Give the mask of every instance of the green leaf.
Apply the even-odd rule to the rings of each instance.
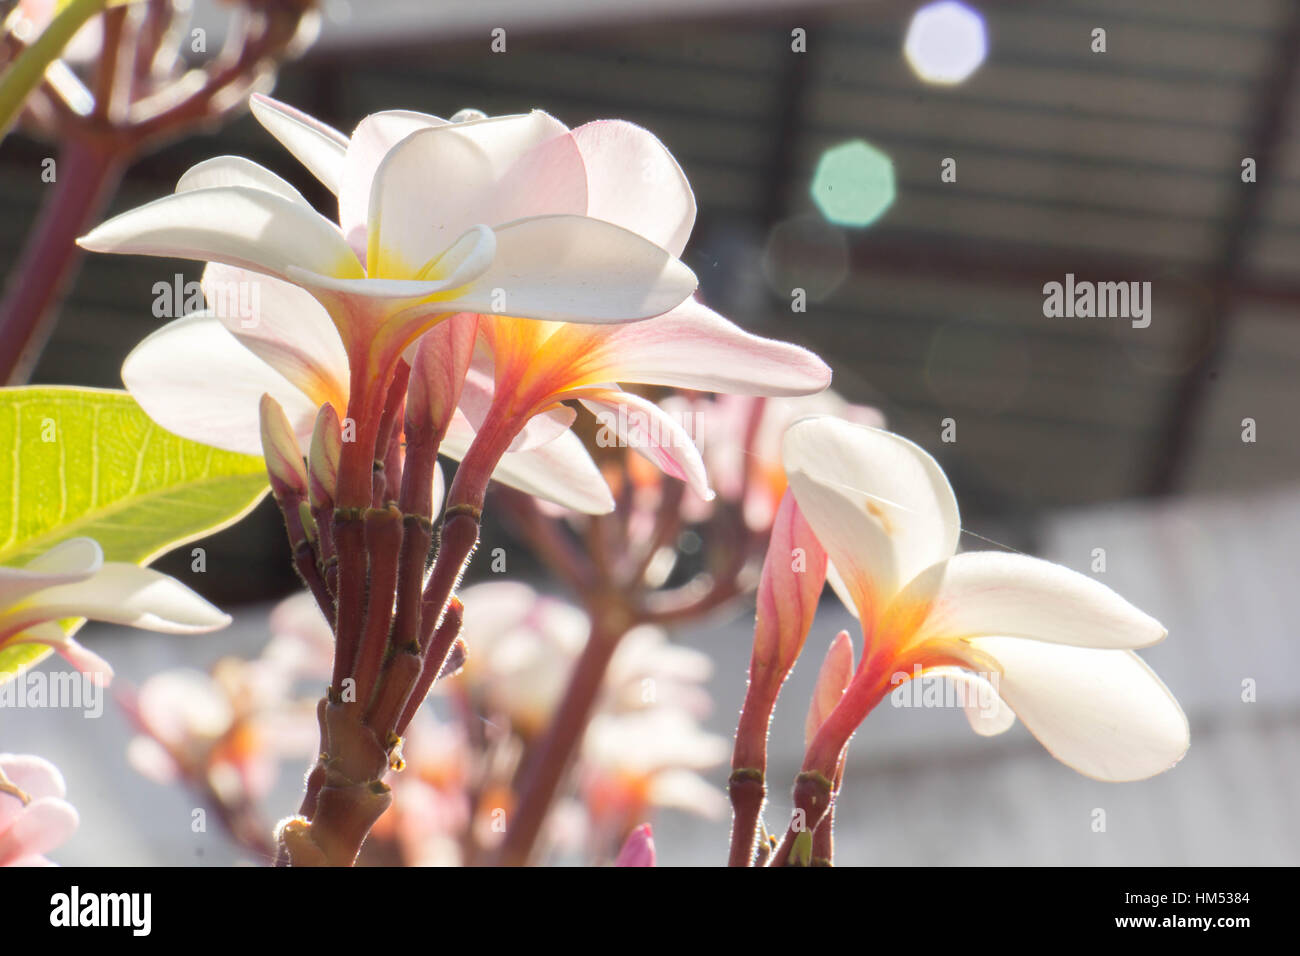
[[[82,536],[96,539],[104,550],[105,560],[146,564],[170,550],[233,524],[249,512],[269,489],[262,458],[231,453],[175,436],[153,423],[130,395],[124,391],[45,386],[0,389],[0,566],[21,566],[62,540]],[[36,662],[50,651],[42,645],[19,645],[0,651],[0,682]]]

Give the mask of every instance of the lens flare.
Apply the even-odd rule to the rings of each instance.
[[[827,221],[843,226],[865,227],[877,220],[893,202],[896,192],[893,165],[889,157],[878,149],[862,140],[853,140],[828,149],[820,157],[810,188],[811,197]]]
[[[944,0],[924,6],[911,19],[904,46],[905,57],[916,74],[926,82],[944,85],[953,85],[965,81],[984,61],[987,51],[985,24],[980,15],[956,0]]]

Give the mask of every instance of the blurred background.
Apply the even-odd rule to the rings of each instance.
[[[1293,593],[1300,526],[1300,56],[1300,5],[1286,0],[1069,0],[966,3],[983,43],[907,41],[918,2],[821,3],[774,0],[442,0],[327,0],[317,43],[282,70],[274,95],[347,132],[367,113],[400,107],[448,115],[465,106],[496,114],[543,108],[570,125],[613,116],[651,128],[680,161],[697,195],[700,217],[684,258],[701,279],[704,301],[755,333],[805,344],[832,364],[838,393],[883,411],[890,426],[937,456],[962,503],[967,549],[1006,545],[1092,573],[1095,548],[1106,550],[1104,582],[1167,624],[1171,639],[1144,655],[1183,703],[1192,724],[1192,751],[1176,769],[1147,783],[1103,786],[1053,761],[1021,726],[995,740],[974,737],[959,713],[879,708],[854,741],[837,820],[837,862],[915,864],[1300,864],[1300,687],[1283,675],[1300,671]],[[84,824],[55,858],[64,863],[225,863],[240,858],[215,832],[197,844],[187,825],[192,798],[142,780],[125,763],[126,721],[111,708],[94,723],[77,713],[17,711],[0,716],[0,750],[42,753],[61,766]],[[208,540],[208,572],[192,575],[186,551],[159,564],[236,615],[234,629],[194,640],[86,629],[84,638],[133,683],[160,669],[260,648],[271,601],[294,590],[279,514],[266,502],[249,520]],[[33,381],[118,387],[121,359],[154,327],[152,284],[176,273],[197,280],[196,263],[107,256],[86,259]],[[192,163],[223,152],[247,156],[283,175],[326,211],[328,194],[246,114],[223,128],[174,143],[134,163],[112,205],[115,212],[163,195]],[[744,691],[751,607],[734,607],[730,616],[676,636],[714,658],[712,730],[729,738]],[[38,170],[51,147],[15,134],[0,149],[0,255],[13,262],[43,198]],[[1075,279],[1151,283],[1151,322],[1044,316],[1044,285]],[[789,811],[784,786],[800,762],[803,711],[816,667],[805,659],[793,675],[772,737],[773,820]],[[662,864],[715,864],[724,860],[728,822],[666,813],[656,827]],[[221,4],[195,1],[194,15],[217,48],[226,15]],[[850,619],[828,600],[809,646],[822,647]],[[283,807],[290,810],[299,777],[290,771]],[[506,51],[492,52],[492,29],[505,29]],[[793,289],[805,290],[807,311],[791,310]],[[861,195],[845,184],[865,177],[877,186]],[[1094,809],[1106,809],[1107,831],[1092,829]]]

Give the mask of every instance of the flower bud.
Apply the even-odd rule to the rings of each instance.
[[[826,553],[805,520],[791,493],[787,491],[783,497],[775,519],[760,579],[753,653],[751,664],[751,681],[764,683],[771,678],[778,687],[789,672],[801,651],[815,614],[818,601],[825,582],[828,562]]]
[[[277,498],[293,495],[305,496],[307,492],[307,475],[297,437],[283,409],[277,401],[268,394],[263,394],[260,404],[261,434],[264,456],[273,491]]]
[[[614,865],[618,867],[652,867],[656,865],[656,853],[651,826],[647,823],[637,827],[629,834],[622,848],[619,853]]]
[[[332,506],[342,444],[340,423],[336,412],[332,405],[327,403],[320,408],[316,421],[309,453],[309,494],[312,508],[318,510]]]

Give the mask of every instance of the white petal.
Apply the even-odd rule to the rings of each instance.
[[[365,248],[371,198],[377,172],[388,153],[404,139],[417,131],[445,125],[446,121],[433,115],[409,111],[395,110],[368,115],[358,124],[349,143],[342,169],[342,177],[338,188],[340,224],[345,236],[361,256]],[[421,183],[421,190],[428,190],[430,183]],[[374,272],[374,263],[368,266]]]
[[[1132,651],[1072,647],[1014,638],[980,638],[970,643],[975,649],[994,658],[1002,669],[998,684],[999,694],[1054,757],[1088,777],[1106,781],[1133,781],[1147,778],[1174,766],[1190,746],[1187,718],[1170,692],[1145,662]]]
[[[577,146],[559,123],[539,111],[523,116],[504,117],[417,130],[387,150],[373,176],[367,201],[368,270],[377,277],[410,278],[468,228],[478,224],[496,225],[528,217],[549,214],[586,214],[586,171]],[[352,220],[360,210],[358,197],[342,219],[345,232],[352,241],[360,224]]]
[[[580,150],[587,169],[588,215],[621,225],[657,243],[675,256],[680,256],[692,230],[696,213],[695,199],[686,177],[671,154],[653,134],[634,124],[618,120],[603,120],[586,124],[573,130],[572,135]]]
[[[364,274],[357,259],[334,225],[313,211],[272,192],[244,185],[200,189],[169,195],[114,217],[77,241],[80,246],[93,251],[162,256],[220,262],[286,278],[291,267],[327,276],[358,279]]]
[[[923,569],[952,555],[959,539],[960,520],[954,495],[939,465],[920,446],[889,432],[824,416],[800,420],[785,432],[782,456],[790,486],[806,519],[827,551],[838,575],[829,577],[843,600],[866,620],[876,618],[902,585]]]
[[[204,272],[202,285],[208,307],[238,341],[305,393],[317,407],[330,402],[337,408],[345,408],[349,385],[348,359],[336,327],[323,306],[303,288],[278,279],[212,262]]]
[[[619,226],[580,216],[544,216],[513,222],[495,229],[497,248],[491,266],[451,302],[442,303],[446,310],[584,322],[620,322],[657,316],[676,307],[694,291],[698,282],[689,268],[652,243]]]
[[[910,615],[915,607],[931,606],[913,640],[994,636],[1016,637],[1077,646],[1118,649],[1145,647],[1159,642],[1167,635],[1163,625],[1096,580],[1051,562],[1021,554],[1002,552],[968,552],[924,570],[898,597],[899,608]]]
[[[82,617],[168,633],[201,633],[227,626],[231,619],[180,582],[159,572],[127,563],[108,562],[88,580],[46,589],[21,604],[5,622],[7,627],[11,620],[38,622]]]
[[[94,574],[103,563],[103,553],[98,543],[91,538],[79,537],[63,541],[33,559],[23,568],[0,567],[0,610],[44,588],[84,580]]]
[[[261,444],[258,409],[262,394],[269,394],[282,405],[305,448],[309,443],[318,409],[305,394],[238,342],[213,314],[199,313],[173,321],[148,336],[129,354],[122,367],[123,383],[149,416],[162,427],[180,436],[231,451],[261,455]]]
[[[994,736],[1004,732],[1014,725],[1016,713],[1003,701],[994,685],[986,677],[958,667],[943,666],[926,669],[924,677],[943,677],[954,685],[963,703],[964,712],[973,730],[981,736]]]
[[[200,163],[188,170],[178,181],[174,192],[179,193],[200,189],[233,186],[245,186],[264,190],[294,202],[314,212],[313,208],[292,185],[276,174],[252,161],[240,156],[227,155],[215,157]]]
[[[338,195],[348,141],[342,133],[287,105],[261,94],[254,94],[250,99],[250,108],[255,118],[275,137],[334,194]]]

